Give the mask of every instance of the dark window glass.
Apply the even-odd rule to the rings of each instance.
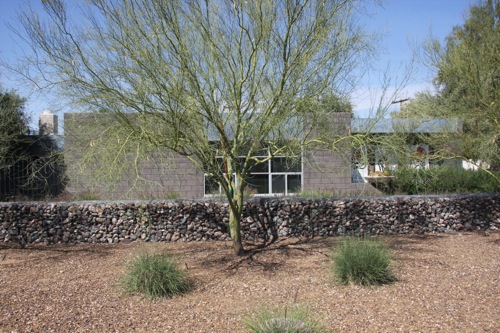
[[[222,159],[221,157],[217,157],[213,160],[207,161],[203,161],[203,165],[204,169],[207,173],[220,172],[222,169]]]
[[[224,172],[224,167],[223,158],[219,157],[220,158],[216,158],[216,170],[214,171],[223,172]]]
[[[298,158],[276,157],[272,159],[271,164],[271,168],[272,172],[300,172],[301,170],[300,158]]]
[[[215,181],[213,177],[209,176],[205,176],[205,194],[219,194],[220,192],[219,184],[216,182]]]
[[[269,163],[267,160],[266,162],[260,163],[251,167],[250,172],[254,173],[263,172],[268,173],[269,171]]]
[[[219,141],[210,141],[209,144],[212,149],[220,150],[221,148],[221,142]]]
[[[297,193],[301,191],[301,175],[288,175],[288,179],[287,177],[288,183],[288,193]]]
[[[283,175],[276,175],[272,177],[272,193],[285,193],[285,176]]]
[[[244,164],[246,159],[244,158],[240,158],[242,157],[238,158],[237,159],[237,163],[240,170],[243,168]]]
[[[256,156],[268,156],[269,152],[268,153],[268,148],[266,144],[258,144],[258,145],[254,147],[253,155]],[[239,152],[238,150],[238,155],[241,156],[245,156],[249,153],[250,147],[255,143],[251,142],[243,146],[241,146]]]
[[[248,186],[259,194],[268,194],[269,192],[269,184],[268,175],[252,175],[247,181]]]
[[[251,173],[268,173],[269,171],[269,162],[267,161],[263,163],[255,164],[256,163],[252,161],[250,162],[249,171]],[[243,167],[243,164],[245,160],[245,158],[240,158],[239,161],[241,167]]]

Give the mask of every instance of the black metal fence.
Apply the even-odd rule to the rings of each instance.
[[[4,163],[0,170],[0,201],[35,200],[45,198],[58,196],[64,191],[66,182],[65,167],[61,153],[55,146],[53,140],[47,137],[44,138],[27,136],[12,155],[10,163]]]
[[[20,161],[11,167],[6,169],[0,170],[0,201],[35,200],[43,198],[59,196],[65,189],[64,170],[63,166],[45,165],[37,165],[39,161]]]

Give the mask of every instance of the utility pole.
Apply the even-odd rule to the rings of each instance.
[[[396,100],[390,103],[393,104],[399,103],[400,105],[400,110],[398,111],[401,111],[403,103],[409,100],[410,100],[410,98],[406,98],[404,99]]]

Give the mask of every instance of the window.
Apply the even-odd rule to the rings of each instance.
[[[370,176],[377,172],[383,172],[387,170],[394,170],[399,164],[406,163],[406,165],[417,169],[422,168],[429,169],[429,146],[424,144],[425,145],[417,145],[409,146],[406,156],[397,156],[395,152],[381,146],[362,146],[357,148],[352,151],[352,174],[351,181],[354,183],[361,183],[366,182],[365,177]]]
[[[247,181],[248,191],[256,195],[286,195],[300,192],[302,187],[302,161],[300,156],[287,157],[281,156],[276,156],[264,163],[258,164],[250,169],[250,175]],[[221,194],[222,190],[209,174],[205,174],[205,195],[214,195]],[[240,163],[245,161],[243,156]],[[267,156],[260,156],[259,157],[264,158]]]

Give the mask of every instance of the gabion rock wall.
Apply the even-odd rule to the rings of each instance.
[[[242,224],[243,237],[248,240],[267,239],[279,237],[309,237],[351,234],[371,234],[376,235],[399,234],[415,234],[483,230],[496,230],[500,228],[500,193],[441,196],[416,196],[312,199],[296,198],[279,198],[251,199],[246,202]],[[115,243],[136,241],[200,241],[229,239],[228,227],[229,217],[228,204],[222,201],[202,200],[193,201],[177,200],[172,201],[80,202],[55,203],[45,202],[0,203],[0,241],[27,243]]]

